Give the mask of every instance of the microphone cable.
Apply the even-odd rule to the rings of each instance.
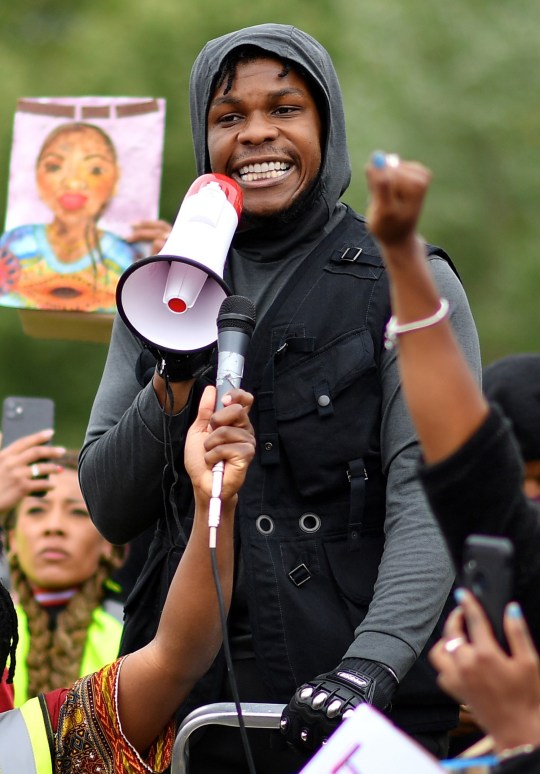
[[[236,709],[243,748],[250,774],[257,774],[243,716],[230,648],[228,636],[227,617],[217,562],[215,540],[214,545],[209,547],[211,560],[212,573],[217,596],[223,643],[223,648],[231,691]],[[184,541],[184,549],[188,539],[185,534],[178,513],[174,493],[178,478],[178,473],[174,462],[173,445],[170,429],[170,424],[174,409],[174,397],[167,377],[165,377],[167,395],[170,407],[170,413],[165,413],[163,418],[164,424],[166,455],[166,461],[170,466],[173,473],[173,483],[169,491],[169,503],[171,507],[175,524],[181,537]]]
[[[223,639],[223,646],[230,686],[238,718],[241,739],[249,771],[249,774],[256,774],[256,770],[243,716],[230,648],[227,626],[227,619],[221,584],[217,565],[216,548],[210,547],[211,562],[213,575],[217,596]]]
[[[210,550],[212,573],[217,596],[220,621],[222,631],[223,647],[230,687],[237,714],[241,740],[248,768],[250,774],[256,774],[256,770],[244,720],[241,705],[228,636],[227,617],[217,562],[216,549],[215,544]],[[166,465],[170,468],[173,478],[173,482],[166,495],[167,488],[163,486],[165,514],[170,506],[178,537],[182,540],[184,549],[188,539],[183,529],[176,505],[175,492],[178,481],[178,473],[174,458],[174,448],[171,431],[171,423],[174,412],[174,396],[167,373],[165,376],[165,386],[170,411],[163,411],[163,423],[165,455]],[[174,542],[170,528],[169,519],[166,519],[170,539]]]
[[[232,387],[239,387],[243,375],[244,359],[255,325],[256,310],[250,298],[234,295],[228,297],[222,302],[217,319],[218,337],[218,361],[216,382],[217,392],[216,406],[220,408],[220,396],[224,394]],[[235,705],[244,753],[250,774],[256,774],[255,766],[242,711],[228,636],[227,619],[217,564],[216,547],[221,511],[221,489],[224,472],[225,462],[221,461],[213,466],[212,496],[210,500],[208,517],[209,535],[209,548],[211,555],[212,568],[218,601],[222,629],[223,647],[230,687]]]

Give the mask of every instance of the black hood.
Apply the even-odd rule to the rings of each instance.
[[[273,55],[300,65],[313,79],[326,106],[326,115],[322,116],[326,130],[322,165],[314,199],[310,203],[309,211],[278,233],[272,230],[272,243],[268,245],[268,234],[257,233],[257,228],[235,239],[235,246],[242,252],[245,248],[263,252],[267,256],[268,252],[283,251],[299,246],[316,232],[325,227],[333,215],[339,198],[349,185],[351,172],[346,140],[345,121],[340,87],[333,64],[327,51],[310,35],[292,26],[277,24],[264,24],[238,30],[208,42],[195,60],[190,77],[190,110],[196,166],[198,175],[210,172],[206,141],[206,123],[208,106],[215,78],[226,56],[234,49],[248,45],[254,45]]]

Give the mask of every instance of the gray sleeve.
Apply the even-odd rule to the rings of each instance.
[[[102,534],[113,543],[121,544],[129,541],[157,520],[161,513],[162,496],[162,475],[165,464],[164,415],[151,383],[142,389],[137,379],[135,368],[142,346],[117,316],[114,323],[110,346],[102,377],[93,405],[79,463],[80,484],[92,519]],[[180,414],[171,418],[171,431],[176,438],[183,431],[184,415]]]
[[[396,351],[385,351],[381,365],[383,404],[381,443],[384,472],[387,476],[385,546],[372,601],[365,619],[355,632],[355,639],[345,655],[371,659],[389,665],[401,680],[422,650],[438,619],[453,582],[452,564],[442,536],[430,511],[416,473],[420,453],[414,430],[400,388]],[[446,261],[434,256],[430,262],[441,296],[448,298],[453,329],[479,382],[481,378],[480,349],[475,325],[463,287]]]

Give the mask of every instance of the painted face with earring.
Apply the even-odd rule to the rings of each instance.
[[[2,305],[26,309],[74,311],[93,311],[111,313],[115,311],[115,289],[119,277],[128,266],[143,255],[141,245],[128,243],[115,234],[100,227],[99,220],[116,194],[121,172],[114,143],[107,133],[97,126],[82,122],[61,124],[44,139],[36,161],[35,179],[39,197],[51,212],[51,222],[23,225],[4,233],[0,239],[0,297]]]
[[[97,127],[80,123],[67,125],[56,130],[44,142],[36,166],[36,182],[40,197],[54,214],[54,221],[47,226],[47,236],[61,262],[72,262],[82,257],[88,251],[88,242],[96,239],[97,235],[93,227],[115,193],[120,173],[115,148],[107,134]]]

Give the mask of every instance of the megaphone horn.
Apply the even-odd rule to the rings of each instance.
[[[173,352],[193,352],[208,347],[217,340],[217,318],[222,301],[232,293],[223,279],[226,257],[240,217],[242,206],[242,191],[233,179],[219,174],[205,174],[196,179],[189,189],[182,203],[168,239],[158,254],[136,262],[126,269],[120,278],[116,292],[118,312],[128,327],[147,344],[161,350]]]

